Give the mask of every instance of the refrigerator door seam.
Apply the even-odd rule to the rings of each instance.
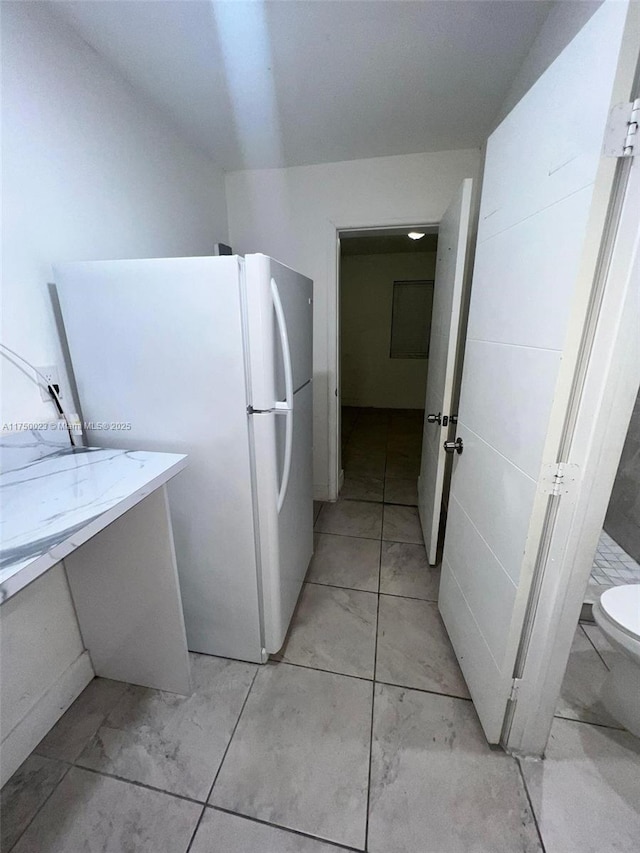
[[[277,510],[279,515],[287,494],[290,476],[293,447],[293,420],[294,416],[293,407],[293,372],[287,324],[276,280],[271,276],[270,283],[272,297],[280,338],[284,365],[285,383],[285,403],[275,402],[275,410],[286,414],[285,455],[281,484],[277,501]]]
[[[265,649],[266,641],[266,632],[264,606],[263,573],[259,507],[258,502],[258,483],[256,469],[255,446],[255,439],[252,418],[248,417],[249,457],[252,500],[256,578],[258,602],[259,630],[262,662],[266,662],[267,654]],[[246,275],[246,264],[242,260],[239,264],[239,280],[246,386],[247,399],[251,399],[251,368],[250,335],[247,300]],[[247,405],[247,413],[252,415],[253,411],[252,405]]]

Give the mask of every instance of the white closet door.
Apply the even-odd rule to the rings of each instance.
[[[578,281],[585,281],[585,260],[602,235],[588,218],[608,200],[593,194],[629,5],[623,2],[605,2],[580,32],[490,137],[487,150],[457,431],[465,451],[454,458],[439,602],[440,609],[489,743],[498,743],[513,680],[513,669],[525,617],[534,561],[541,532],[536,509],[543,465],[557,461],[544,456],[552,424],[554,432],[560,404],[553,409],[560,368],[575,318],[570,315]]]
[[[428,367],[420,476],[418,484],[418,507],[429,563],[436,565],[445,472],[448,459],[442,445],[448,434],[458,342],[461,307],[471,208],[472,180],[465,178],[441,221],[439,229]]]

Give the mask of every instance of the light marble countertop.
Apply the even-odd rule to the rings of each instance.
[[[4,440],[0,441],[5,463],[0,479],[0,602],[4,602],[175,475],[187,465],[186,456],[181,454],[99,448],[71,447],[65,434],[43,440],[41,432],[26,433],[19,441],[19,448]]]

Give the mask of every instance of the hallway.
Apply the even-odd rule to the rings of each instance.
[[[197,654],[191,655],[194,691],[188,698],[96,677],[2,789],[2,851],[64,853],[81,849],[159,853],[338,853],[342,849],[374,853],[584,853],[615,849],[621,853],[635,852],[640,828],[640,741],[615,726],[599,705],[599,690],[615,654],[595,625],[578,626],[545,761],[519,761],[487,745],[437,609],[439,571],[427,565],[411,486],[417,477],[422,412],[347,409],[344,414],[345,493],[336,504],[316,504],[315,551],[286,642],[278,658],[263,666]]]
[[[395,410],[342,407],[342,456],[345,478],[340,497],[411,506],[417,506],[416,482],[419,472],[424,414],[422,410]],[[409,518],[414,514],[406,512],[405,516]],[[422,542],[421,534],[417,541]]]
[[[302,669],[331,672],[341,677],[341,690],[373,682],[373,699],[359,725],[359,736],[366,735],[367,775],[362,793],[369,805],[365,823],[365,849],[376,853],[391,850],[405,853],[456,851],[538,851],[542,849],[518,762],[486,743],[436,606],[440,570],[428,567],[417,513],[415,484],[419,467],[423,411],[348,409],[343,409],[344,486],[337,504],[316,504],[315,552],[280,661]],[[362,763],[351,763],[350,784],[362,773]],[[322,745],[316,741],[308,754],[321,755]],[[343,726],[345,714],[341,712],[331,725]],[[339,812],[329,818],[334,832]],[[346,789],[339,799],[346,802]]]

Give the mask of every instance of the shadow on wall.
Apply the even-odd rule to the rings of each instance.
[[[606,532],[631,556],[640,563],[640,393],[638,394],[633,411],[613,489],[604,525]]]

